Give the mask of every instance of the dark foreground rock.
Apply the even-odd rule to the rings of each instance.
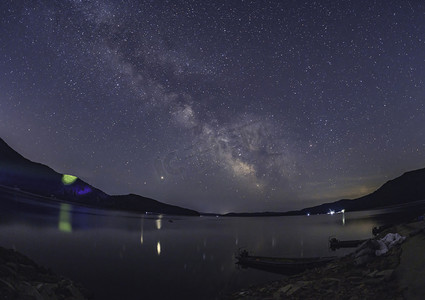
[[[352,257],[344,257],[322,268],[307,271],[302,274],[289,277],[280,281],[274,282],[268,285],[259,287],[253,287],[239,292],[232,295],[231,299],[353,299],[402,299],[401,291],[394,287],[394,270],[398,266],[400,254],[400,247],[392,249],[385,257],[379,257],[374,261],[364,266],[358,266]]]
[[[250,287],[230,295],[227,299],[342,299],[423,299],[423,288],[425,284],[425,259],[422,258],[425,245],[424,222],[419,222],[401,225],[390,228],[380,234],[377,239],[384,237],[387,233],[399,233],[407,238],[401,245],[397,245],[381,256],[376,256],[366,259],[358,253],[364,253],[365,248],[360,249],[352,254],[341,258],[321,268],[312,269],[298,275],[286,277],[281,280],[264,285]]]
[[[0,299],[9,300],[7,299],[28,300],[71,300],[90,299],[89,293],[80,285],[75,283],[68,279],[55,275],[52,271],[40,266],[25,256],[13,250],[0,247]]]

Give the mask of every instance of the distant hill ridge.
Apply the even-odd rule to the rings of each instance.
[[[407,172],[400,176],[383,184],[382,186],[372,193],[355,199],[344,199],[329,203],[325,203],[317,206],[310,207],[295,211],[283,212],[268,212],[246,213],[230,213],[225,216],[286,216],[295,215],[318,214],[327,214],[330,210],[339,211],[343,209],[347,211],[356,211],[372,209],[394,205],[404,204],[421,200],[425,200],[425,168]]]
[[[0,138],[0,185],[6,186],[39,195],[45,197],[53,198],[94,207],[130,211],[143,213],[148,212],[163,214],[186,215],[200,215],[196,211],[167,204],[148,198],[133,194],[113,196],[109,195],[78,178],[71,176],[66,177],[47,166],[39,163],[32,162],[21,155],[11,148],[4,140]]]
[[[364,210],[412,202],[421,200],[425,200],[425,168],[407,172],[397,178],[388,181],[375,191],[373,193],[351,200],[345,199],[334,202],[303,209],[300,212],[305,213],[309,212],[313,214],[320,213],[326,213],[331,209],[336,211],[343,209],[350,211]]]

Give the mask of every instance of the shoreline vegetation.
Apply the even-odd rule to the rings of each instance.
[[[378,240],[384,237],[389,233],[397,233],[406,238],[402,244],[396,245],[382,256],[370,256],[367,261],[359,264],[356,255],[357,250],[345,256],[339,258],[333,262],[323,267],[312,269],[296,275],[284,277],[280,280],[261,285],[252,286],[229,295],[228,299],[252,300],[257,299],[381,299],[423,299],[423,288],[425,284],[425,258],[422,253],[425,248],[425,224],[423,220],[404,223],[389,228],[383,231],[371,240]]]

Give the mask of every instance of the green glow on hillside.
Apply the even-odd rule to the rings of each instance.
[[[77,177],[72,175],[63,174],[62,179],[63,184],[68,185],[72,184],[73,183],[77,180]]]

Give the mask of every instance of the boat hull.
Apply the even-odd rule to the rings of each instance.
[[[364,239],[366,240],[350,240],[342,241],[335,238],[333,238],[329,240],[329,248],[334,251],[341,248],[355,248],[368,240]]]
[[[305,270],[323,266],[336,259],[333,257],[305,258],[283,258],[267,257],[244,255],[236,255],[237,263],[242,267],[246,267],[264,270],[265,271],[287,275],[291,275],[303,272]]]

